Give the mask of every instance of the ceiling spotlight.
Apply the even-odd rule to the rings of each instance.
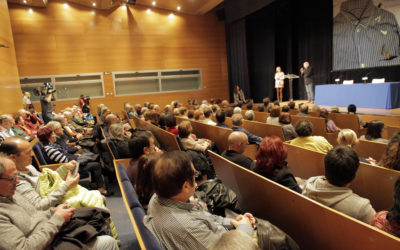
[[[68,9],[69,7],[70,6],[66,3],[63,4],[64,9]]]
[[[96,7],[96,3],[94,1],[92,4],[93,7]]]
[[[181,10],[181,6],[177,6],[177,10],[180,11]]]
[[[27,2],[27,0],[23,0],[23,3],[26,4]]]
[[[32,14],[33,12],[34,11],[30,8],[29,7],[28,13]]]
[[[149,14],[151,14],[151,10],[149,9],[147,9],[146,13]]]
[[[169,16],[169,18],[172,18],[170,19],[174,18],[174,14],[172,12]]]
[[[152,1],[152,5],[155,6],[156,6],[156,1]]]

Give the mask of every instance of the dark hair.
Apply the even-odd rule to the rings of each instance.
[[[218,110],[219,106],[217,104],[213,104],[211,107],[213,113],[214,113]]]
[[[357,154],[353,148],[346,146],[337,146],[328,152],[324,159],[325,171],[325,176],[330,184],[341,187],[349,183],[355,178],[359,165],[359,159]]]
[[[380,166],[400,171],[400,132],[398,132],[392,136],[384,153],[381,160],[378,164]]]
[[[291,109],[295,109],[295,102],[294,101],[290,101],[288,104],[289,108]]]
[[[281,111],[280,106],[275,106],[271,109],[270,116],[271,117],[279,117]]]
[[[168,113],[165,118],[165,123],[166,127],[170,128],[174,128],[176,125],[176,118],[173,114],[169,113]]]
[[[190,156],[186,152],[180,151],[171,151],[163,154],[157,162],[154,169],[153,174],[153,179],[154,189],[158,196],[165,198],[170,198],[180,193],[182,189],[183,184],[187,181],[192,185],[194,185],[194,181],[195,171],[193,170]]]
[[[307,136],[311,136],[311,135],[313,131],[313,127],[312,123],[308,120],[304,119],[302,119],[298,121],[295,126],[295,130],[298,135],[298,136],[303,137]]]
[[[263,103],[265,108],[267,108],[267,106],[268,106],[270,102],[270,98],[267,97],[263,99]]]
[[[130,154],[133,159],[137,159],[144,154],[144,148],[150,146],[149,138],[143,135],[136,136],[134,135],[128,142],[129,150]]]
[[[357,108],[356,105],[352,104],[349,104],[347,110],[348,108],[348,113],[356,113]]]
[[[265,137],[262,141],[256,155],[256,165],[254,171],[266,177],[272,177],[275,175],[276,171],[280,169],[285,165],[285,161],[287,157],[287,149],[280,138],[276,136],[269,137]]]
[[[249,101],[251,102],[247,103],[246,107],[248,110],[252,110],[253,106],[253,102]]]
[[[139,158],[137,168],[137,172],[135,184],[135,190],[139,200],[143,207],[148,204],[150,199],[154,192],[153,184],[152,180],[153,172],[154,167],[161,154],[157,152],[158,153],[147,154],[149,155],[143,155]]]
[[[225,109],[225,113],[226,117],[232,117],[233,113],[233,108],[232,107],[228,107]]]
[[[180,138],[187,138],[190,134],[192,131],[192,129],[191,122],[187,120],[182,120],[184,121],[181,121],[177,128],[178,132]]]
[[[282,112],[289,112],[290,109],[288,105],[284,105],[283,107],[282,105]]]
[[[308,105],[304,104],[305,105],[301,105],[300,112],[307,114],[308,114],[308,109],[309,109]]]
[[[386,217],[386,218],[389,222],[393,222],[394,220],[397,224],[398,223],[400,222],[400,176],[395,183],[394,192],[394,204],[392,208],[388,213]]]
[[[162,114],[160,114],[158,122],[159,127],[163,129],[165,129],[166,120],[166,116],[163,112]]]
[[[217,122],[222,124],[223,123],[225,122],[225,112],[222,110],[218,110],[216,113],[216,118]]]
[[[50,126],[45,126],[43,127],[38,129],[37,134],[38,139],[42,142],[43,145],[45,145],[49,144],[49,141],[51,137],[53,130],[54,129]]]
[[[369,122],[367,126],[367,131],[365,137],[368,140],[374,139],[381,138],[382,131],[384,127],[384,123],[382,121],[378,120],[373,120]]]
[[[189,119],[192,119],[194,116],[194,110],[189,110],[187,115]]]
[[[209,108],[205,108],[203,113],[204,113],[205,118],[209,118],[212,112],[213,111]]]
[[[258,104],[257,107],[259,112],[264,112],[265,111],[265,107],[264,104],[260,103],[262,104]]]
[[[280,106],[280,104],[278,100],[277,100],[276,101],[275,100],[273,104],[275,105],[273,106]]]
[[[330,119],[329,118],[329,114],[327,109],[323,108],[321,109],[320,110],[320,117],[324,118],[326,120]]]
[[[292,119],[291,120],[291,116],[290,113],[286,112],[282,112],[279,117],[279,122],[283,124],[290,124]]]

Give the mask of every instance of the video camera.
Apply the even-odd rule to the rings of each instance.
[[[56,88],[55,90],[50,82],[44,82],[44,86],[40,87],[37,88],[33,90],[34,95],[39,96],[43,95],[52,94],[56,92]]]

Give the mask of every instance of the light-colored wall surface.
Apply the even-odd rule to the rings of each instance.
[[[14,44],[10,22],[10,18],[9,14],[6,0],[0,0],[0,43],[8,47],[9,48],[0,47],[0,114],[8,113],[12,113],[23,107],[22,106],[22,96],[19,83],[17,63],[16,58]]]
[[[150,101],[164,105],[174,100],[186,103],[188,98],[206,99],[215,98],[227,99],[229,95],[224,21],[218,21],[215,12],[202,16],[175,14],[173,18],[169,18],[170,12],[154,9],[148,15],[146,7],[136,6],[125,8],[121,7],[111,10],[97,10],[73,4],[66,9],[61,1],[51,1],[46,8],[33,8],[33,13],[29,13],[25,6],[10,4],[9,9],[19,71],[20,76],[56,75],[65,74],[163,69],[198,68],[202,70],[203,90],[150,95],[141,95],[118,97],[107,95],[103,98],[93,98],[91,102],[92,108],[100,103],[106,103],[112,110],[119,111],[122,107],[123,102],[129,101],[133,104]],[[105,93],[114,93],[112,75],[104,75]],[[75,101],[61,101],[56,103],[56,111],[69,105],[78,103]]]

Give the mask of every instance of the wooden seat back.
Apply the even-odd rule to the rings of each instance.
[[[400,126],[386,126],[387,132],[387,138],[385,139],[390,139],[392,136],[398,132],[400,132]]]
[[[320,204],[251,171],[237,165],[227,160],[212,152],[209,152],[212,161],[217,175],[225,185],[237,193],[240,208],[244,211],[253,213],[257,217],[268,220],[289,234],[299,245],[301,249],[383,249],[400,249],[400,239],[377,229],[369,225]]]
[[[379,161],[383,155],[386,150],[387,146],[387,144],[386,143],[376,142],[365,140],[359,140],[359,142],[354,148],[359,156],[359,157],[366,158],[371,157],[377,161]]]
[[[192,120],[189,120],[190,121],[193,128],[194,135],[195,133],[198,138],[205,138],[209,139],[214,142],[215,142],[220,152],[222,152],[228,148],[228,138],[232,131],[231,129],[224,128],[212,125],[210,125],[200,122]],[[177,123],[181,122],[183,120],[188,120],[181,117],[177,117]]]
[[[175,135],[160,128],[150,123],[138,118],[134,116],[133,119],[137,129],[138,128],[145,130],[151,131],[158,141],[163,149],[167,151],[180,150],[180,148]]]
[[[242,120],[242,127],[249,131],[249,132],[262,138],[266,137],[267,136],[272,136],[274,135],[279,137],[283,140],[284,140],[284,136],[283,134],[282,127],[279,125],[268,124],[264,122]],[[228,117],[226,120],[226,123],[229,127],[228,123],[232,124],[231,118]]]
[[[329,115],[330,119],[332,119],[339,128],[344,129],[352,129],[358,136],[362,135],[360,133],[358,117],[354,114],[338,113],[330,113]]]
[[[384,122],[385,124],[385,126],[394,126],[396,127],[400,126],[400,117],[398,116],[391,116],[375,115],[371,115],[361,114],[361,116],[365,122],[369,122],[373,120],[380,120]]]
[[[400,172],[360,162],[360,165],[355,178],[351,184],[350,187],[354,192],[362,197],[369,199],[372,205],[377,211],[386,210],[390,210],[393,205],[394,182],[400,177]],[[295,146],[285,143],[288,150],[288,156],[287,160],[289,168],[295,176],[305,179],[307,179],[313,176],[325,175],[324,160],[325,154]]]

